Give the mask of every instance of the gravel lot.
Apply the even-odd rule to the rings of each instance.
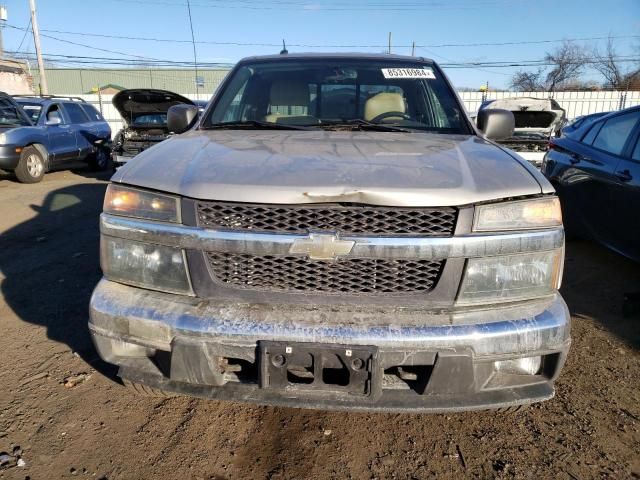
[[[11,176],[0,173],[0,277],[2,296],[0,311],[0,452],[20,454],[25,466],[0,467],[1,479],[93,478],[98,479],[219,479],[352,478],[356,479],[503,478],[585,479],[590,478],[640,478],[640,318],[622,318],[622,292],[640,290],[640,266],[589,242],[569,242],[563,291],[573,316],[573,346],[554,399],[511,416],[491,412],[445,415],[348,414],[250,406],[186,398],[158,400],[135,397],[120,385],[113,369],[96,358],[86,326],[89,295],[99,278],[97,222],[106,181],[80,168],[47,175],[40,185],[19,185]]]

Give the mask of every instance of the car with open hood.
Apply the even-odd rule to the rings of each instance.
[[[515,97],[486,101],[481,105],[480,110],[500,109],[512,111],[515,119],[515,127],[513,136],[499,142],[514,151],[537,167],[541,164],[548,147],[549,138],[561,135],[560,131],[567,121],[565,110],[553,98]]]
[[[443,71],[430,59],[384,54],[285,54],[245,58],[230,72],[201,116],[196,105],[175,105],[168,110],[168,129],[177,133],[116,171],[107,190],[100,222],[103,275],[91,298],[89,327],[100,357],[117,366],[124,381],[142,393],[169,392],[242,402],[327,409],[430,412],[504,408],[550,399],[570,345],[568,309],[559,293],[564,255],[564,236],[559,202],[550,183],[529,163],[492,140],[511,137],[515,121],[510,111],[493,109],[479,112],[476,129]]]
[[[112,149],[112,157],[113,163],[116,167],[124,164],[141,152],[154,145],[166,139],[170,134],[167,125],[167,111],[171,106],[183,104],[195,105],[190,99],[176,93],[164,90],[143,88],[123,90],[114,95],[112,102],[125,123],[125,127],[120,130],[114,138]]]

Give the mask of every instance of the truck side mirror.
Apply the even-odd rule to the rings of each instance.
[[[185,132],[194,124],[198,117],[198,107],[194,105],[179,104],[181,105],[175,105],[170,107],[167,113],[167,125],[169,132],[177,133],[177,134]]]
[[[479,130],[483,132],[486,138],[493,140],[502,140],[512,137],[515,127],[515,119],[513,114],[511,111],[500,109],[485,109],[478,112],[476,123]]]

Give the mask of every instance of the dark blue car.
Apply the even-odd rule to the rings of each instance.
[[[606,115],[577,129],[571,136],[551,139],[550,149],[543,160],[542,172],[556,188],[563,208],[564,224],[569,234],[595,239],[612,249],[635,260],[640,262],[640,106]]]
[[[26,183],[40,182],[46,171],[54,167],[63,167],[70,162],[87,161],[96,171],[108,168],[110,160],[109,152],[111,133],[109,125],[95,108],[81,99],[54,96],[38,97],[23,96],[13,98],[6,94],[0,92],[0,169],[14,171],[19,181]]]
[[[602,116],[607,115],[612,112],[597,112],[595,113],[579,116],[574,119],[570,122],[565,125],[561,130],[561,136],[570,136],[577,131],[588,124],[590,124]]]

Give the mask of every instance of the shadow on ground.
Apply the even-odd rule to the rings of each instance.
[[[87,327],[89,299],[92,291],[101,276],[99,264],[99,230],[98,221],[106,186],[102,183],[81,183],[52,191],[47,194],[42,206],[30,205],[37,212],[36,216],[11,228],[2,234],[2,247],[0,251],[0,270],[4,277],[0,288],[6,302],[19,318],[26,322],[45,327],[49,338],[67,345],[94,368],[110,378],[115,378],[115,369],[99,359],[91,341]]]
[[[637,312],[631,315],[623,315],[624,293],[640,292],[640,265],[591,241],[567,241],[564,277],[561,292],[573,316],[593,319],[633,348],[640,350],[640,316]]]

